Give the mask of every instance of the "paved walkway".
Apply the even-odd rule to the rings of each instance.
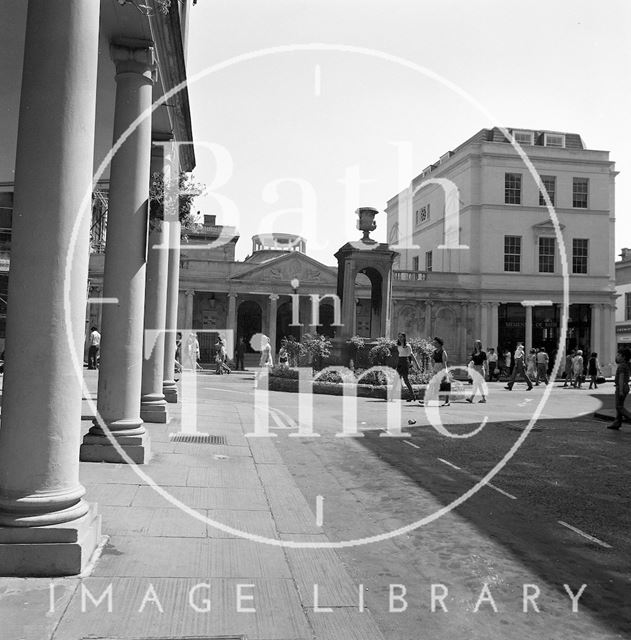
[[[390,544],[344,553],[331,549],[308,549],[274,545],[273,541],[327,542],[314,496],[317,477],[301,475],[299,442],[278,431],[286,444],[293,441],[291,469],[280,453],[288,448],[269,438],[245,438],[254,429],[250,374],[234,374],[229,377],[198,376],[198,430],[224,439],[222,444],[195,444],[173,441],[168,435],[181,431],[181,404],[169,406],[169,425],[150,425],[153,459],[140,469],[172,497],[166,499],[126,465],[81,463],[81,476],[90,502],[97,503],[107,540],[98,559],[84,577],[60,579],[0,579],[1,638],[8,640],[77,640],[81,638],[117,638],[244,637],[250,640],[371,640],[411,638],[406,630],[395,634],[396,624],[392,615],[384,636],[369,604],[360,612],[360,601],[377,576],[368,577],[363,588],[351,563],[360,557],[377,570],[379,555],[397,553],[379,582],[396,582],[413,550]],[[467,423],[484,410],[499,420],[523,420],[532,406],[525,392],[507,392],[492,388],[494,405],[462,405],[443,410],[444,421],[456,424],[464,409]],[[543,417],[568,415],[594,412],[602,403],[584,391],[555,391]],[[444,520],[442,542],[437,538],[434,560],[419,572],[419,580],[427,586],[449,552],[449,527],[465,526],[459,519]],[[386,407],[364,399],[358,418],[363,428],[375,430],[383,421]],[[286,426],[294,396],[273,393],[277,428]],[[339,485],[341,511],[333,515],[353,528],[352,495]],[[355,524],[363,531],[381,529],[385,521],[371,522],[364,512]],[[226,531],[221,524],[267,540],[256,543],[237,531]],[[96,392],[96,372],[85,372],[90,391]],[[494,542],[483,542],[488,557],[498,557]],[[436,621],[427,635],[420,630],[415,638],[436,638]],[[466,615],[451,630],[466,634]],[[549,637],[577,638],[581,627],[571,626],[572,635]],[[463,536],[478,536],[473,529],[459,530]],[[353,457],[342,461],[352,471]],[[540,389],[531,397],[532,403],[540,399]],[[87,418],[91,411],[86,401],[83,412]],[[454,558],[451,574],[460,567]],[[325,403],[340,402],[327,396]],[[503,637],[522,638],[507,632]]]

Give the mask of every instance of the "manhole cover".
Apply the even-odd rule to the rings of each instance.
[[[221,436],[204,433],[181,433],[171,433],[169,436],[170,441],[175,442],[199,444],[222,445],[226,445],[226,440],[225,436]]]

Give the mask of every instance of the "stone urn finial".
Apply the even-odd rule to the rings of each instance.
[[[377,209],[370,207],[360,207],[355,211],[358,217],[357,228],[363,232],[362,242],[369,244],[374,244],[376,241],[369,237],[370,232],[376,229],[375,217],[378,212]]]

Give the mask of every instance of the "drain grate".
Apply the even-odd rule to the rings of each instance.
[[[173,433],[169,434],[170,441],[175,442],[199,444],[227,445],[225,436],[211,435],[212,434],[193,432],[195,433],[188,433],[181,432],[177,433]]]

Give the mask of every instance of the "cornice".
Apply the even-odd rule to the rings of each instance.
[[[158,10],[151,13],[150,20],[151,35],[154,40],[159,71],[165,94],[187,79],[185,60],[179,15],[178,2],[172,2],[167,16]],[[193,135],[188,90],[185,84],[179,91],[169,98],[167,102],[172,108],[167,109],[176,141],[193,141]],[[181,171],[192,171],[196,164],[193,144],[183,145],[180,149]]]

